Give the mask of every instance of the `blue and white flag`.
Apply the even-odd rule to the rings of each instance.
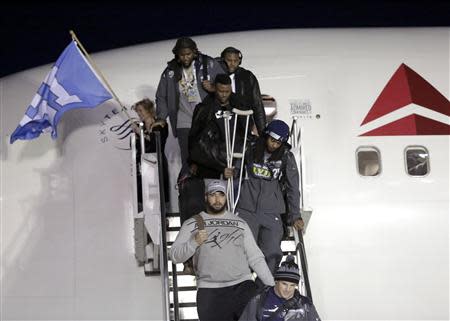
[[[41,133],[51,131],[51,135],[54,140],[57,136],[57,125],[61,117],[66,111],[77,108],[93,108],[107,100],[113,98],[110,94],[99,80],[87,62],[73,40],[66,48],[54,65],[34,97],[23,118],[16,129],[12,134],[10,140],[11,145],[17,139],[31,140],[41,135]]]

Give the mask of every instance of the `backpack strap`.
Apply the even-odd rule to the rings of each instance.
[[[205,228],[205,222],[203,218],[200,214],[197,214],[193,216],[196,221],[197,225],[199,230],[204,230]]]
[[[207,56],[203,54],[201,55],[202,59],[202,70],[203,80],[208,80],[208,69]]]

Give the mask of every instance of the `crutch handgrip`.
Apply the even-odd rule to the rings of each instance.
[[[233,153],[233,158],[242,158],[243,157],[243,153]]]
[[[234,108],[233,107],[232,112],[238,115],[247,116],[251,115],[253,114],[253,110],[249,109],[251,110],[243,110]]]

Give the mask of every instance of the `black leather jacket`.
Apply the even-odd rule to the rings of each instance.
[[[191,128],[189,134],[189,157],[188,162],[198,164],[197,176],[204,178],[218,178],[222,174],[226,164],[225,128],[223,119],[215,113],[225,110],[231,111],[234,108],[245,110],[241,105],[239,97],[233,93],[227,106],[221,107],[219,103],[212,94],[205,98],[202,102],[197,105],[194,111]],[[236,130],[235,151],[241,151],[245,129],[245,120],[239,116]],[[230,123],[230,132],[233,133],[234,115]]]
[[[240,98],[242,102],[244,107],[253,109],[253,119],[258,131],[258,135],[262,136],[264,129],[266,125],[266,117],[265,112],[258,81],[254,74],[251,71],[241,67],[238,67],[234,74],[235,74],[235,92]],[[224,70],[227,70],[227,67],[224,61],[220,60],[221,65]]]

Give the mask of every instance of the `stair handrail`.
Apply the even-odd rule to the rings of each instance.
[[[136,139],[136,135],[133,131],[131,134],[131,141],[130,146],[131,144],[132,163],[131,161],[132,166],[131,171],[132,169],[132,173],[133,179],[137,176],[138,167],[137,164],[137,158]],[[138,212],[137,180],[135,178],[133,181],[132,189],[133,199],[132,206],[133,204],[133,217],[136,217]]]
[[[159,186],[160,202],[161,221],[160,236],[160,266],[162,287],[163,297],[163,320],[170,321],[170,289],[168,267],[168,259],[167,244],[166,229],[167,231],[165,200],[164,190],[163,167],[160,132],[156,131],[155,130],[154,135],[158,165]]]
[[[299,182],[300,194],[300,211],[303,212],[304,206],[304,191],[303,187],[304,173],[304,168],[302,159],[303,155],[302,148],[302,128],[298,126],[298,117],[293,115],[292,120],[290,135],[290,142],[293,148],[297,148],[298,150],[297,164],[300,176]],[[301,267],[305,290],[305,296],[309,297],[312,302],[312,295],[309,278],[308,269],[308,265],[306,256],[306,252],[304,244],[303,235],[303,231],[298,231],[292,226],[296,248],[297,263],[298,261]]]
[[[172,285],[173,301],[174,317],[174,321],[180,321],[179,308],[178,286],[177,273],[177,269],[176,264],[172,262]]]
[[[302,231],[298,231],[294,228],[292,227],[294,234],[294,238],[296,245],[296,251],[297,261],[301,263],[302,274],[304,283],[305,291],[304,295],[309,298],[310,298],[311,302],[313,301],[311,288],[309,279],[308,266],[306,255],[306,251],[305,249]]]

